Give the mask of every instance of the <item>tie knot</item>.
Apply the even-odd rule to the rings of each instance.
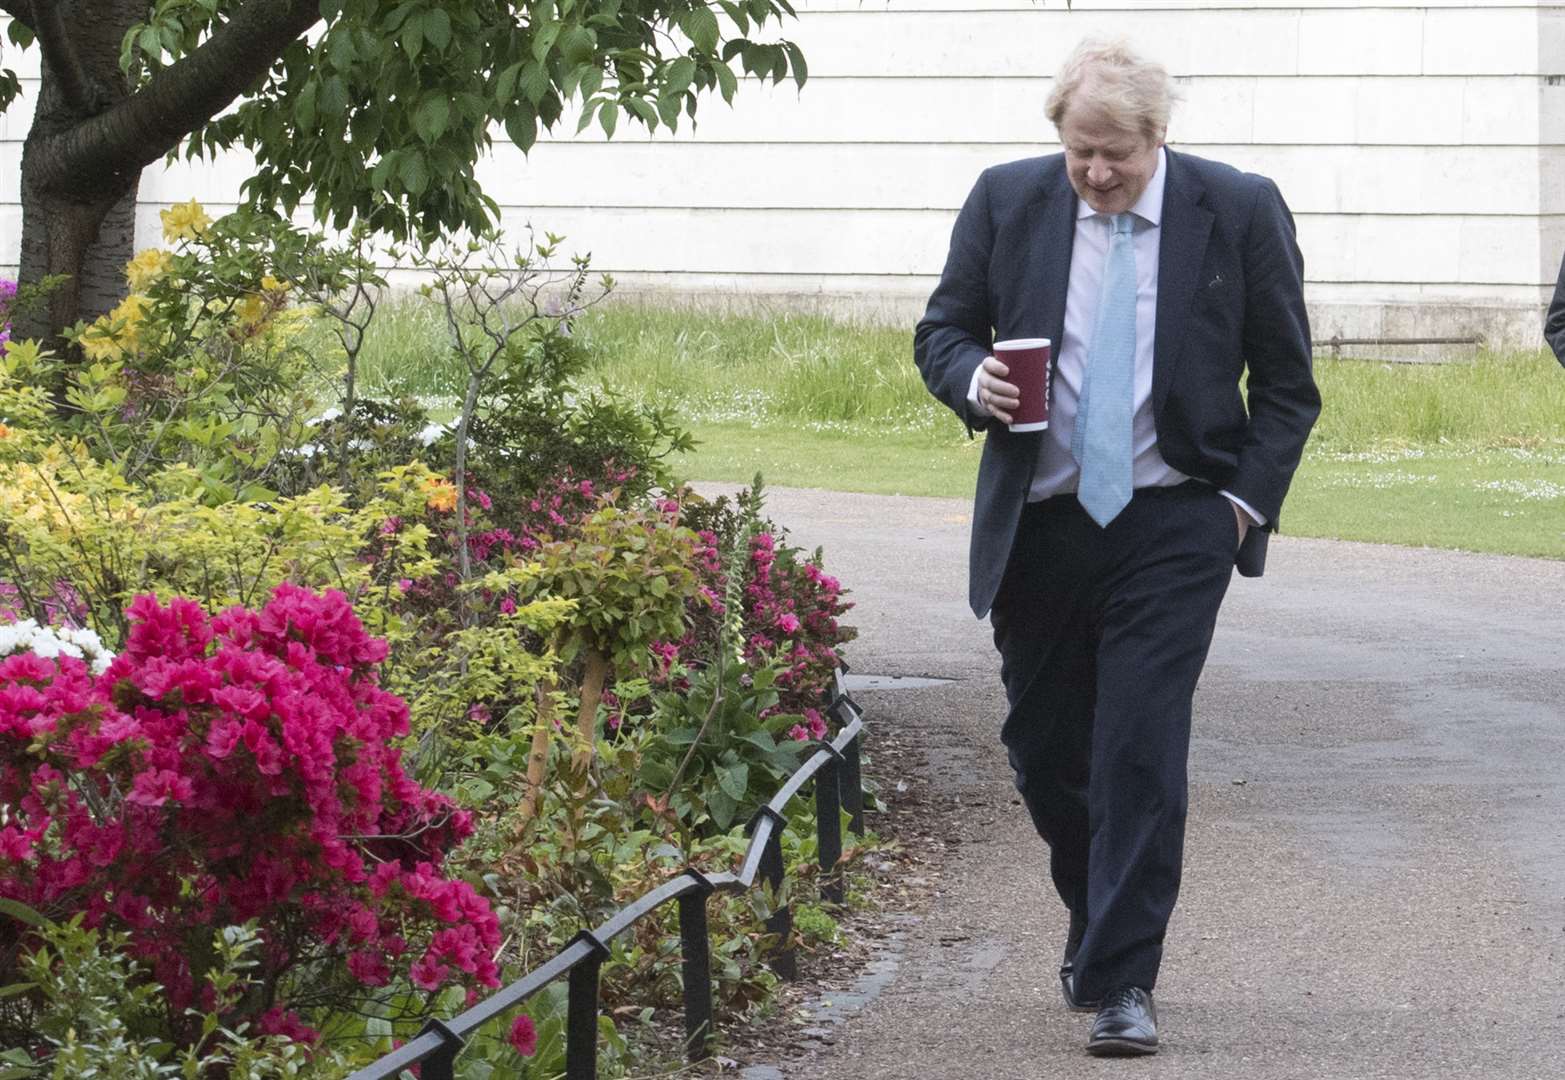
[[[1129,212],[1111,215],[1111,231],[1116,234],[1131,234],[1133,227],[1134,215]]]

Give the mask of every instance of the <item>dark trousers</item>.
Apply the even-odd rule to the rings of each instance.
[[[991,616],[1010,710],[1001,733],[1021,794],[1039,833],[1049,845],[1052,880],[1077,929],[1086,926],[1075,960],[1078,995],[1091,1001],[1119,985],[1154,987],[1168,923],[1179,889],[1187,805],[1187,765],[1192,699],[1232,570],[1237,536],[1232,504],[1208,484],[1192,481],[1174,488],[1141,489],[1106,530],[1092,521],[1071,494],[1027,506]]]

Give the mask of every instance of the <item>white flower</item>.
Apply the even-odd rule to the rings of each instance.
[[[25,650],[45,659],[53,659],[63,655],[88,661],[94,675],[101,675],[113,661],[115,654],[105,648],[98,634],[89,628],[53,627],[41,627],[34,619],[26,619],[14,624],[0,626],[0,658]]]

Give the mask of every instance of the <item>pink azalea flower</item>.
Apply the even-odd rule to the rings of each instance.
[[[531,1057],[537,1050],[537,1033],[532,1019],[525,1014],[521,1014],[512,1022],[508,1037],[509,1043],[518,1054],[524,1057]]]

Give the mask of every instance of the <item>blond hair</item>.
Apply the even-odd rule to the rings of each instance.
[[[1101,110],[1116,127],[1128,132],[1137,132],[1154,141],[1161,141],[1165,136],[1176,94],[1169,74],[1162,65],[1138,56],[1123,39],[1110,40],[1089,38],[1081,42],[1066,61],[1057,75],[1045,108],[1046,116],[1058,128],[1062,125],[1068,108],[1079,99]]]

